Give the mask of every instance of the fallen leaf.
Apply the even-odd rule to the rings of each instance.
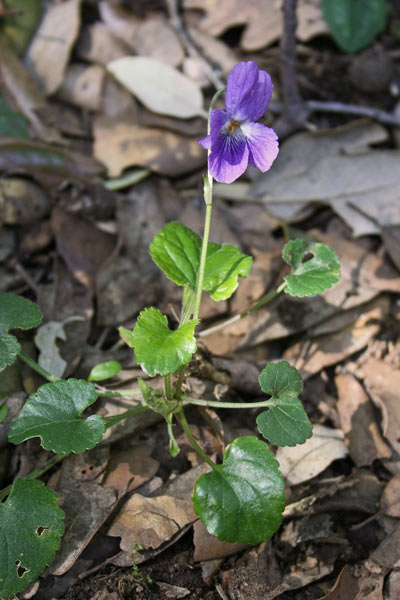
[[[198,116],[206,116],[203,106],[203,96],[196,83],[171,66],[155,58],[143,56],[125,56],[109,63],[106,68],[116,79],[130,91],[148,108],[154,112],[183,119]]]
[[[351,457],[356,466],[372,465],[373,461],[379,458],[391,458],[392,452],[383,439],[376,421],[374,407],[360,383],[351,374],[339,374],[334,378],[338,393],[337,409],[340,417],[341,425],[349,451]]]
[[[196,517],[193,510],[191,501],[183,500],[169,496],[160,496],[152,498],[145,497],[138,493],[134,493],[124,505],[113,521],[107,532],[108,535],[121,537],[120,548],[126,552],[131,553],[139,543],[142,549],[156,549],[164,542],[168,541],[184,527],[194,521]]]
[[[332,429],[318,424],[313,427],[313,436],[303,444],[295,447],[281,447],[277,449],[276,458],[280,465],[281,472],[290,485],[296,485],[313,478],[323,471],[335,460],[343,458],[347,455],[348,451],[343,439],[343,433],[339,430]]]
[[[173,28],[163,16],[159,16],[149,17],[142,22],[133,41],[136,53],[140,56],[149,57],[165,62],[173,67],[177,67],[182,63],[184,56],[184,52],[179,39]]]
[[[25,57],[26,64],[38,81],[46,95],[51,95],[59,88],[63,80],[65,70],[67,66],[73,46],[79,33],[81,0],[66,0],[62,2],[48,5],[41,23],[30,45]]]
[[[116,118],[104,117],[96,118],[94,124],[94,135],[95,139],[94,150],[95,157],[106,166],[110,177],[118,177],[126,167],[135,166],[149,167],[155,172],[171,176],[179,176],[199,168],[205,164],[206,156],[204,151],[195,139],[190,139],[165,130],[142,127],[133,123],[130,119],[121,116]]]
[[[0,222],[6,225],[24,225],[30,223],[34,220],[43,218],[47,216],[51,209],[51,200],[45,191],[38,185],[34,182],[22,177],[5,177],[0,179]]]
[[[103,101],[102,96],[106,75],[104,68],[99,65],[92,65],[88,66],[80,63],[74,63],[67,68],[62,84],[58,91],[58,96],[63,100],[81,108],[96,111],[100,109]]]
[[[162,582],[155,582],[163,596],[166,600],[170,599],[174,600],[175,599],[184,598],[188,596],[191,592],[189,589],[182,587],[169,584]]]
[[[193,541],[195,550],[194,551],[194,561],[196,562],[214,560],[218,558],[223,558],[237,553],[248,547],[248,546],[244,544],[224,542],[219,540],[214,536],[208,533],[205,525],[199,520],[194,523],[194,536]]]
[[[150,457],[153,449],[149,446],[142,444],[136,445],[127,450],[111,451],[111,455],[107,467],[107,471],[103,483],[104,486],[113,488],[116,492],[120,492],[126,489],[126,492],[130,492],[151,479],[155,474],[159,467],[159,462]]]
[[[124,41],[129,47],[134,48],[134,40],[140,25],[140,20],[130,12],[124,9],[118,4],[112,1],[106,0],[100,0],[98,3],[98,9],[103,22],[114,35]]]
[[[398,569],[400,566],[400,522],[397,522],[391,533],[386,537],[372,553],[369,558],[368,563],[373,562],[383,569],[390,569],[394,568]]]
[[[96,22],[91,24],[84,26],[81,31],[79,38],[75,47],[75,51],[78,57],[83,60],[90,63],[94,63],[105,67],[109,62],[126,55],[126,45],[116,38],[105,24],[100,22]]]
[[[116,242],[114,236],[100,230],[87,220],[63,210],[56,206],[52,211],[51,225],[56,239],[57,249],[76,278],[89,289],[94,290],[98,271],[105,260],[109,258],[115,248]]]
[[[38,328],[34,338],[36,345],[40,352],[38,362],[41,367],[57,377],[62,378],[64,374],[67,363],[61,356],[57,343],[57,339],[66,341],[67,337],[64,328],[67,323],[75,320],[84,321],[84,317],[78,317],[70,316],[62,322],[50,321],[42,325]]]
[[[303,378],[313,375],[326,367],[339,363],[345,358],[365,347],[372,338],[379,332],[382,323],[390,312],[390,301],[388,297],[380,296],[366,305],[361,314],[352,324],[338,331],[317,337],[313,339],[305,352],[301,352],[301,343],[299,342],[287,349],[283,355],[285,359],[289,360],[299,357],[296,361],[296,367],[301,373]]]
[[[399,438],[400,424],[400,405],[398,399],[398,391],[400,388],[400,373],[397,367],[395,368],[383,361],[371,358],[361,366],[364,374],[364,380],[367,390],[377,407],[381,410],[382,418],[382,426],[383,434],[397,452],[400,452],[400,442]]]
[[[379,227],[371,220],[367,218],[369,214],[380,225],[391,225],[400,224],[399,172],[396,168],[400,155],[399,151],[370,149],[368,145],[386,140],[386,131],[379,125],[361,121],[335,130],[321,131],[314,133],[301,133],[291,137],[282,145],[278,158],[271,171],[257,177],[250,191],[251,197],[258,197],[263,199],[271,213],[280,216],[280,209],[293,203],[297,211],[304,203],[321,202],[329,204],[345,221],[353,230],[356,236],[379,232]],[[336,176],[338,172],[342,173],[340,179]],[[380,201],[376,202],[377,195]]]
[[[391,478],[387,484],[384,489],[381,497],[380,504],[382,512],[387,515],[396,518],[400,518],[400,476],[396,476]]]
[[[342,569],[332,589],[327,594],[320,598],[320,600],[352,600],[360,598],[367,600],[383,600],[382,594],[384,579],[384,575],[382,572],[372,573],[364,565],[345,565]]]

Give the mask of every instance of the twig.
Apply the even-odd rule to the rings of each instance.
[[[281,128],[286,121],[286,127],[292,130],[303,126],[308,116],[305,104],[300,95],[297,78],[296,49],[296,29],[297,25],[296,12],[297,0],[284,0],[283,7],[283,32],[280,45],[281,51],[281,75],[284,103]]]
[[[204,57],[190,39],[183,24],[179,13],[177,0],[166,0],[166,3],[171,23],[180,39],[189,56],[196,58],[200,61],[207,77],[217,90],[225,87],[225,83],[216,73]]]
[[[369,107],[360,106],[352,104],[346,104],[338,102],[310,100],[305,103],[308,110],[308,115],[314,112],[328,112],[344,114],[350,114],[368,117],[384,124],[389,125],[400,126],[400,118],[380,109]]]

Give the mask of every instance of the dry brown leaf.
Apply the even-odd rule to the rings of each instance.
[[[43,188],[27,178],[18,177],[0,178],[0,223],[7,225],[24,225],[30,223],[34,220],[43,218],[47,216],[51,209],[51,200]]]
[[[55,489],[60,499],[60,507],[66,512],[66,532],[63,538],[63,544],[50,568],[50,572],[54,575],[61,575],[71,568],[78,557],[110,514],[117,504],[117,496],[113,489],[101,487],[96,481],[106,466],[108,459],[108,449],[103,446],[80,455],[71,455],[64,460],[58,482]]]
[[[366,393],[359,382],[351,374],[339,374],[335,379],[338,395],[337,408],[349,453],[356,466],[372,465],[373,461],[379,458],[390,458],[392,453],[383,439],[376,421],[374,408]]]
[[[290,485],[296,485],[313,478],[323,471],[335,460],[345,457],[348,453],[347,448],[343,440],[343,431],[332,429],[318,424],[313,426],[313,436],[303,444],[295,447],[282,447],[278,448],[276,455],[282,473]]]
[[[79,38],[75,47],[75,51],[78,57],[87,62],[94,63],[105,66],[111,61],[126,55],[127,53],[126,46],[112,34],[106,25],[100,22],[97,22],[83,27]]]
[[[134,47],[134,40],[138,30],[140,23],[139,19],[135,17],[132,13],[122,8],[119,4],[109,0],[100,0],[98,3],[98,9],[102,20],[112,33],[118,38],[122,40],[133,49]]]
[[[296,368],[300,371],[303,379],[317,373],[324,368],[339,363],[345,358],[365,347],[372,338],[379,332],[382,323],[390,312],[390,299],[385,296],[381,296],[366,305],[363,311],[354,323],[338,331],[315,338],[302,353],[303,345],[300,341],[289,348],[283,355],[287,360],[294,359]]]
[[[371,562],[375,565],[379,565],[380,568],[385,569],[400,568],[400,522],[398,521],[392,531],[378,546],[369,557],[368,566]]]
[[[395,476],[389,481],[383,491],[380,502],[380,506],[383,513],[387,515],[396,518],[400,518],[400,476]]]
[[[38,81],[43,91],[48,95],[53,94],[61,85],[64,77],[64,73],[68,63],[73,46],[78,36],[80,25],[81,0],[65,0],[65,2],[49,4],[42,21],[31,43],[26,55],[26,64]]]
[[[217,63],[221,69],[223,74],[227,76],[237,62],[237,58],[232,49],[228,47],[225,43],[217,39],[205,31],[202,31],[195,28],[189,28],[188,32],[191,39],[202,52],[207,59],[212,63]],[[208,84],[209,86],[209,81],[207,78]]]
[[[345,565],[342,569],[332,589],[327,594],[320,598],[320,600],[352,600],[356,599],[375,600],[383,600],[382,594],[384,579],[384,573],[378,571],[375,573],[371,572],[363,565]]]
[[[65,101],[82,108],[94,111],[98,111],[102,105],[102,97],[106,74],[104,68],[99,65],[89,65],[74,63],[67,68],[62,84],[58,92],[59,97]]]
[[[90,222],[56,207],[52,211],[51,226],[56,239],[57,249],[77,279],[91,290],[95,290],[96,279],[100,266],[112,253],[116,245],[115,237],[98,229]]]
[[[224,542],[219,540],[214,536],[208,533],[205,525],[199,520],[194,523],[194,556],[194,561],[196,562],[212,560],[219,558],[223,558],[238,553],[248,546],[244,544]]]
[[[147,498],[136,492],[124,505],[113,521],[108,531],[108,535],[121,537],[121,549],[129,553],[133,551],[138,544],[144,549],[156,549],[164,542],[168,541],[184,527],[194,521],[196,517],[193,510],[191,501],[183,500],[168,496],[160,496],[152,498]]]
[[[127,166],[146,166],[158,173],[171,176],[179,176],[201,167],[205,164],[206,154],[196,140],[187,138],[164,130],[147,128],[136,125],[129,118],[117,117],[119,118],[99,117],[94,121],[94,134],[95,138],[94,151],[95,157],[107,166],[109,177],[118,177]]]
[[[361,122],[346,127],[314,133],[303,133],[293,136],[283,144],[274,168],[256,179],[250,191],[251,197],[261,197],[273,214],[280,215],[283,209],[286,215],[286,206],[294,205],[293,216],[304,203],[323,202],[329,204],[342,217],[357,236],[366,234],[379,232],[379,226],[358,211],[357,206],[365,215],[369,215],[381,225],[389,225],[400,224],[400,172],[397,167],[400,155],[398,151],[368,149],[369,144],[385,141],[387,133],[380,125]],[[338,180],[337,173],[342,174]]]
[[[400,405],[399,401],[400,377],[400,371],[383,361],[371,358],[361,366],[364,374],[364,380],[367,390],[377,407],[381,410],[382,416],[382,426],[383,434],[397,452],[400,452],[400,440],[399,436],[400,426]]]
[[[245,25],[246,27],[240,41],[241,48],[248,51],[260,49],[275,42],[282,36],[282,8],[283,0],[252,0],[244,3],[239,0],[225,0],[221,3],[216,0],[184,0],[184,7],[188,9],[196,8],[205,11],[206,15],[200,23],[201,29],[215,36],[220,35],[229,28],[240,25]],[[299,0],[297,11],[298,26],[297,31],[297,37],[302,41],[307,41],[317,35],[326,34],[329,30],[323,18],[319,0]]]
[[[159,467],[159,462],[150,457],[153,449],[145,444],[134,446],[128,450],[112,451],[107,467],[107,471],[103,483],[104,486],[113,488],[117,492],[125,491],[130,492],[151,479],[155,474]]]
[[[135,50],[137,55],[151,57],[158,59],[174,67],[178,66],[182,63],[184,56],[184,52],[179,39],[173,28],[163,16],[158,16],[150,17],[143,21],[137,31],[134,41]]]

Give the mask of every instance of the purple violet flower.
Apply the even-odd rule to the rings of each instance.
[[[231,183],[244,173],[249,163],[264,172],[270,168],[279,151],[278,137],[274,130],[263,125],[255,122],[262,117],[271,98],[273,86],[270,76],[266,71],[260,70],[253,61],[239,63],[234,66],[228,78],[226,92],[226,104],[223,110],[213,109],[210,116],[210,135],[199,139],[199,143],[207,150],[211,150],[208,161],[209,171],[215,180],[222,183]]]

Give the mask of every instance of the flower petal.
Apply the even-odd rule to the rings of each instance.
[[[243,174],[247,167],[248,163],[249,152],[245,138],[239,129],[231,135],[221,133],[217,143],[213,143],[211,153],[209,157],[209,169],[212,176],[216,181],[223,183],[231,183]]]
[[[253,110],[249,115],[248,108],[252,108],[250,100],[258,84],[258,68],[255,62],[250,61],[246,62],[239,62],[233,68],[228,78],[226,92],[226,109],[230,116],[236,120],[241,121],[252,118]]]
[[[271,166],[278,154],[279,148],[278,137],[274,130],[258,123],[246,123],[241,126],[242,133],[244,133],[249,151],[249,163],[261,170],[262,172],[266,172]]]
[[[207,150],[210,150],[211,148],[211,135],[208,135],[208,136],[201,138],[198,139],[198,142],[201,146]]]
[[[266,71],[259,70],[256,64],[252,61],[237,63],[232,70],[228,78],[226,94],[226,110],[230,117],[236,120],[241,121],[249,120],[254,121],[260,118],[264,113],[271,98],[273,86],[270,76]]]

